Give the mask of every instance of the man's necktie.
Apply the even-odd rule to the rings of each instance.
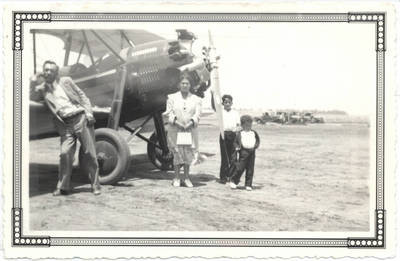
[[[46,90],[47,91],[48,91],[52,92],[53,91],[53,87],[51,83],[47,83],[45,84]]]

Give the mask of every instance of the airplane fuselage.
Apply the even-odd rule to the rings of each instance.
[[[159,40],[123,49],[119,55],[124,59],[124,63],[114,55],[110,54],[100,59],[89,68],[80,63],[59,69],[63,76],[70,76],[74,81],[86,94],[95,109],[96,128],[107,126],[108,111],[112,103],[115,89],[121,84],[121,68],[125,65],[127,72],[120,120],[120,124],[138,119],[155,112],[165,110],[167,95],[178,91],[177,85],[181,71],[185,69],[190,72],[194,80],[193,85],[200,86],[197,93],[200,97],[207,88],[209,80],[209,73],[203,61],[197,58],[175,40]],[[50,120],[47,109],[31,106],[30,126],[31,130],[30,138],[56,135],[54,128],[41,126],[37,126],[37,118]]]

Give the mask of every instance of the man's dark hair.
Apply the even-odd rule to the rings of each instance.
[[[229,99],[232,103],[233,100],[233,97],[231,95],[227,94],[226,94],[222,96],[222,102],[226,101],[225,100],[225,99]]]
[[[50,60],[46,60],[43,64],[43,70],[46,64],[52,64],[56,66],[57,68],[57,73],[59,71],[59,67],[58,66],[54,61]]]
[[[240,119],[241,125],[242,125],[248,122],[252,123],[253,122],[253,118],[249,115],[243,115],[243,117],[242,115]]]

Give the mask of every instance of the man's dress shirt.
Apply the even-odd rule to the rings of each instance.
[[[52,103],[55,108],[58,115],[59,116],[63,119],[79,114],[79,113],[84,111],[84,108],[78,104],[75,104],[71,102],[71,101],[63,89],[59,84],[55,82],[51,88],[51,84],[45,87],[50,89],[46,93],[45,98],[48,102]]]

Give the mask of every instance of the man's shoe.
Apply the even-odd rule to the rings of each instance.
[[[183,183],[184,183],[186,187],[191,188],[193,187],[193,185],[191,181],[189,180],[191,179],[185,179]]]
[[[101,194],[101,192],[99,188],[94,188],[92,191],[95,196],[97,196]]]
[[[60,189],[56,189],[53,193],[53,197],[54,196],[69,195],[69,191]]]
[[[180,180],[178,179],[173,179],[172,185],[175,187],[180,187]]]
[[[231,189],[236,189],[237,187],[237,186],[234,182],[230,182],[229,184]]]
[[[253,190],[251,186],[246,186],[246,190],[248,191],[252,191]]]

